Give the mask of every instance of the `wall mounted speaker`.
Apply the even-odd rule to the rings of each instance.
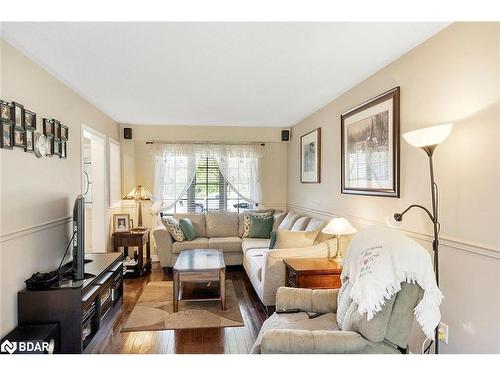
[[[132,128],[124,128],[124,139],[132,139]]]
[[[290,130],[282,130],[281,133],[281,141],[289,141],[290,139]]]

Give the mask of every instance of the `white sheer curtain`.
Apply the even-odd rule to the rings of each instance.
[[[204,158],[212,158],[218,163],[221,174],[233,190],[245,200],[255,203],[260,203],[261,199],[260,174],[260,160],[262,153],[260,145],[235,145],[213,144],[155,144],[153,151],[155,165],[154,172],[154,184],[152,214],[158,214],[175,206],[187,191],[194,178],[198,162]]]

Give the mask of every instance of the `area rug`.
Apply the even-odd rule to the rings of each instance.
[[[238,300],[231,280],[226,280],[226,310],[222,311],[221,306],[219,301],[179,301],[178,312],[173,314],[173,284],[171,281],[151,282],[147,284],[142,294],[122,329],[121,332],[164,330],[181,329],[204,328],[236,327],[244,325],[239,306]]]

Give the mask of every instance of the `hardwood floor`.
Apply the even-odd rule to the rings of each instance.
[[[239,301],[241,313],[245,323],[244,327],[194,329],[132,332],[120,333],[122,326],[128,317],[146,285],[150,281],[165,281],[172,280],[172,275],[165,275],[159,264],[154,262],[152,272],[136,279],[126,279],[124,283],[124,296],[122,312],[118,313],[114,321],[109,323],[110,327],[103,330],[103,336],[94,348],[93,353],[112,353],[141,354],[148,353],[191,354],[195,353],[212,354],[245,354],[249,352],[264,320],[266,319],[266,313],[242,267],[228,268],[226,278],[232,280]]]

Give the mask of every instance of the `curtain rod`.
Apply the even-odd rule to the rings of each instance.
[[[152,141],[146,141],[147,146],[148,145],[157,144],[214,144],[235,145],[258,145],[265,146],[266,144],[262,142],[222,142],[208,141],[204,142],[194,141],[187,142],[189,141],[154,141],[150,140]]]

